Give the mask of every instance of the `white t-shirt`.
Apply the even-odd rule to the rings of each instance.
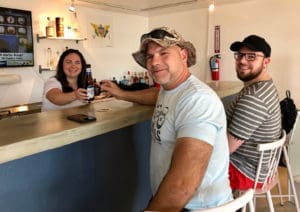
[[[58,89],[62,90],[62,86],[60,82],[54,77],[50,77],[46,82],[45,81],[43,94],[42,101],[42,107],[41,109],[42,111],[57,110],[79,106],[86,104],[86,103],[79,101],[81,100],[76,100],[70,103],[63,105],[57,105],[48,100],[46,96],[47,92],[54,88],[58,88]]]
[[[155,194],[158,188],[169,168],[177,138],[185,137],[192,137],[207,142],[213,146],[213,151],[208,166],[201,184],[185,208],[190,209],[202,209],[211,207],[226,203],[232,199],[231,191],[228,174],[229,158],[229,150],[226,132],[226,117],[223,105],[221,101],[214,91],[194,76],[190,76],[186,81],[176,88],[171,90],[167,90],[161,89],[158,98],[152,119],[151,134],[152,132],[151,153],[151,160],[150,171],[152,192]]]

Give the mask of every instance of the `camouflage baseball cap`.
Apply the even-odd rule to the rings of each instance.
[[[176,45],[180,47],[181,48],[186,49],[188,53],[188,58],[187,62],[188,68],[196,63],[196,51],[194,46],[191,42],[187,41],[184,40],[180,34],[179,34],[174,30],[167,27],[159,27],[161,28],[156,28],[146,34],[143,34],[141,37],[140,47],[138,51],[132,54],[132,55],[136,62],[144,68],[146,68],[146,55],[147,47],[148,43],[152,41],[166,48]]]

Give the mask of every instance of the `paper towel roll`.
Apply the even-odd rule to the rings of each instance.
[[[11,84],[17,83],[21,82],[21,78],[20,75],[12,74],[3,74],[1,75],[0,73],[0,85]]]

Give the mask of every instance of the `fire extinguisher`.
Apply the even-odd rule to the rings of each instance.
[[[217,54],[210,57],[210,61],[209,62],[212,75],[212,80],[219,80],[220,74],[220,63],[221,55],[219,54]]]

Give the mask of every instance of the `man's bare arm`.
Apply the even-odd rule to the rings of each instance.
[[[228,132],[227,133],[228,140],[229,146],[230,155],[232,153],[241,146],[244,142],[244,140],[239,139],[233,136],[233,135]]]
[[[134,102],[147,105],[155,105],[157,98],[159,90],[158,88],[151,88],[142,90],[132,91],[128,91],[120,89],[114,82],[108,80],[105,80],[101,81],[101,90],[104,91],[118,99]]]
[[[193,195],[201,183],[209,162],[212,153],[213,147],[209,144],[203,141],[198,140],[193,138],[181,138],[177,140],[170,167],[157,192],[150,203],[146,209],[150,211],[178,212],[186,205]]]

